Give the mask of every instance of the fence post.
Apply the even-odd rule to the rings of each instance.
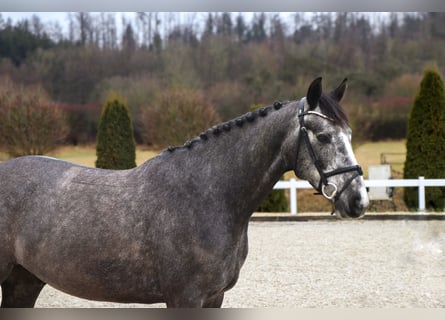
[[[423,176],[419,176],[418,191],[418,210],[421,212],[425,211],[425,183],[424,178]]]
[[[290,178],[290,206],[292,216],[297,214],[297,191],[296,180],[292,178],[291,180]]]

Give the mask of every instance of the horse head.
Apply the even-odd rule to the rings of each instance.
[[[343,97],[347,86],[347,78],[334,90],[326,94],[322,93],[321,78],[317,78],[311,84],[308,89],[307,95],[298,102],[298,118],[299,126],[295,172],[298,177],[309,181],[312,186],[333,204],[335,214],[340,217],[358,218],[363,215],[369,203],[368,197],[362,176],[362,170],[356,160],[351,144],[351,131],[345,113],[339,103]]]

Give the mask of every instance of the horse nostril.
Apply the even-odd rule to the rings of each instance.
[[[357,217],[362,215],[362,214],[365,209],[365,205],[362,200],[362,197],[360,196],[355,196],[352,200],[352,209]]]
[[[353,201],[355,209],[356,208],[363,208],[363,207],[361,196],[356,196]]]

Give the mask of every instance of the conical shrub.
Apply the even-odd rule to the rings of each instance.
[[[96,153],[97,157],[96,164],[96,168],[111,169],[129,169],[136,166],[135,157],[135,142],[133,132],[133,128],[130,116],[126,104],[122,98],[112,93],[107,100],[103,108],[98,127]]]
[[[406,147],[407,145],[407,154],[404,169],[404,179],[413,179],[423,176],[427,179],[445,178],[445,95],[444,84],[439,72],[435,70],[428,69],[424,72],[419,91],[414,100],[413,106],[409,118]],[[445,188],[441,187],[427,187],[425,190],[425,203],[427,209],[438,210],[443,210],[445,199]],[[417,188],[405,188],[404,197],[405,203],[410,209],[414,209],[418,207],[418,192]]]

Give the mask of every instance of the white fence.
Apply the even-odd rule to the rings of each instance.
[[[365,180],[366,187],[415,187],[419,188],[418,197],[418,211],[425,211],[425,187],[445,187],[445,179],[424,179],[424,177],[420,177],[417,179],[399,179],[377,180]],[[312,186],[307,181],[303,181],[292,179],[288,181],[280,181],[275,184],[274,189],[290,189],[290,202],[291,214],[297,214],[297,189],[312,189]]]

